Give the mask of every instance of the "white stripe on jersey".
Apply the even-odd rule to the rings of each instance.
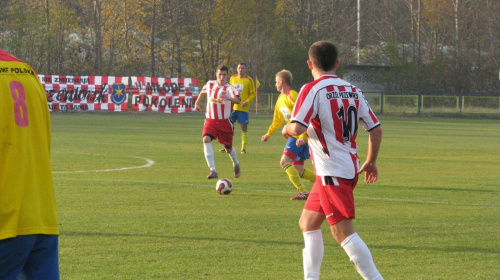
[[[228,119],[232,111],[232,102],[224,98],[226,97],[236,97],[240,95],[237,89],[228,83],[222,86],[218,86],[216,80],[211,80],[202,88],[201,92],[206,92],[207,96],[206,118],[213,119]]]
[[[298,122],[308,127],[307,131],[312,158],[317,176],[332,176],[350,179],[354,178],[359,169],[359,159],[357,155],[357,148],[356,139],[359,122],[367,130],[371,130],[380,124],[360,90],[336,76],[326,75],[302,87],[293,112],[291,121]]]

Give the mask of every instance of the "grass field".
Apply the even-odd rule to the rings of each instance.
[[[61,279],[303,279],[301,251],[303,247],[302,235],[297,224],[304,202],[288,200],[296,191],[278,165],[285,140],[277,133],[266,143],[259,141],[271,121],[271,115],[251,115],[248,154],[239,155],[243,175],[238,179],[233,178],[230,160],[227,155],[216,153],[215,160],[220,177],[229,177],[236,187],[229,196],[218,195],[214,188],[215,182],[207,180],[208,168],[204,159],[201,133],[204,117],[200,114],[167,115],[158,113],[52,113],[52,155],[55,184],[59,210]],[[354,222],[357,231],[371,249],[377,267],[386,279],[500,279],[500,121],[493,120],[401,118],[381,116],[384,137],[378,164],[380,176],[377,183],[369,185],[360,182],[355,190],[357,218]],[[360,279],[342,248],[334,242],[325,223],[322,231],[326,245],[321,279]],[[367,133],[361,130],[358,139],[362,161],[365,156]],[[237,125],[234,144],[240,148],[241,131]]]

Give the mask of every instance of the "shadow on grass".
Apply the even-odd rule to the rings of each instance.
[[[456,188],[434,187],[417,187],[407,186],[385,185],[381,184],[376,186],[378,188],[382,188],[395,189],[402,190],[406,189],[419,190],[441,191],[460,192],[471,192],[490,193],[500,193],[500,190],[486,189],[476,189],[460,188]]]
[[[157,238],[186,240],[205,241],[215,241],[238,242],[280,245],[295,245],[302,246],[303,244],[302,240],[297,242],[291,242],[271,240],[235,239],[211,237],[178,236],[170,235],[151,235],[143,234],[121,233],[110,233],[88,232],[79,232],[73,231],[65,232],[61,232],[61,236],[90,236],[97,237],[95,236],[104,237],[140,237]],[[500,250],[483,248],[458,246],[438,248],[439,247],[419,246],[407,246],[385,245],[379,245],[367,244],[371,248],[385,249],[392,250],[425,251],[454,252],[472,253],[493,254],[500,255]]]

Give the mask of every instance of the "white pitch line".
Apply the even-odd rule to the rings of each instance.
[[[130,157],[132,158],[136,158],[145,160],[147,163],[143,165],[139,166],[135,166],[118,168],[108,169],[88,170],[67,171],[54,171],[53,174],[72,173],[77,173],[96,172],[107,172],[118,171],[135,169],[146,168],[151,166],[155,164],[156,163],[152,160],[147,158],[137,157]]]

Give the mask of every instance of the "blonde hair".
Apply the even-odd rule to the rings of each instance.
[[[278,77],[282,79],[284,83],[285,83],[290,86],[292,85],[293,78],[292,73],[288,70],[282,69],[284,70],[279,71],[276,75],[276,77]]]

